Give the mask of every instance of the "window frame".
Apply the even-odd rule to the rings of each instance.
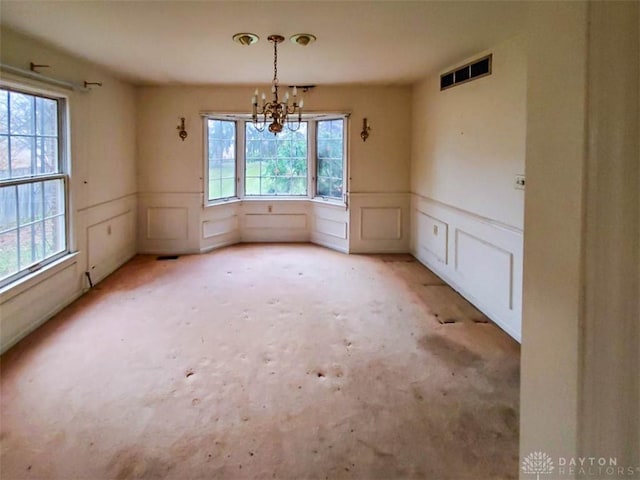
[[[254,202],[259,201],[315,201],[340,206],[347,207],[349,158],[349,124],[350,114],[343,112],[311,112],[302,114],[302,120],[307,122],[307,195],[246,195],[245,189],[246,179],[246,125],[252,123],[251,114],[240,113],[200,112],[203,119],[204,180],[203,185],[204,208],[233,202],[242,201]],[[236,195],[231,197],[212,200],[209,200],[209,161],[208,120],[232,121],[236,122]],[[317,137],[318,121],[343,120],[343,181],[341,198],[318,195],[318,180]]]
[[[239,138],[240,134],[237,122],[235,118],[222,115],[209,115],[204,117],[203,127],[205,170],[203,178],[204,182],[203,188],[204,194],[205,206],[226,203],[240,198],[239,193],[241,188],[239,180],[240,176],[239,171],[239,166],[241,163],[239,157]],[[210,181],[209,160],[209,120],[220,121],[233,122],[235,131],[235,178],[235,194],[228,197],[222,197],[214,199],[210,199],[209,190]],[[242,139],[244,142],[244,132],[242,132]],[[242,160],[244,162],[244,153]]]
[[[27,277],[31,276],[71,254],[73,244],[70,214],[71,210],[70,177],[70,150],[68,129],[69,123],[69,101],[68,96],[58,92],[41,89],[37,87],[9,81],[0,81],[0,90],[53,100],[57,105],[57,171],[53,173],[40,174],[4,179],[0,179],[0,187],[7,187],[16,186],[16,193],[18,186],[55,180],[61,180],[64,205],[63,215],[64,223],[64,245],[61,251],[35,262],[0,280],[0,292],[4,292],[15,286]],[[10,120],[10,105],[7,118],[8,128],[7,137],[11,139]],[[8,154],[9,163],[11,160],[11,150],[9,141]],[[18,217],[16,227],[17,231],[20,226]],[[37,137],[34,131],[33,138]]]
[[[314,158],[314,199],[318,199],[325,202],[332,203],[338,203],[342,205],[347,203],[348,164],[349,160],[348,153],[348,123],[349,115],[328,115],[320,117],[315,120],[315,129]],[[318,146],[317,141],[318,123],[321,121],[333,121],[336,120],[343,120],[342,159],[342,191],[341,198],[319,195],[318,193],[318,168],[319,164],[317,156],[317,150]]]

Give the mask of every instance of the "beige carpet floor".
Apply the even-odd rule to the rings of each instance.
[[[1,357],[1,479],[233,479],[248,478],[315,479],[358,478],[497,479],[518,477],[519,345],[410,256],[371,256],[345,255],[311,245],[240,245],[203,255],[185,256],[162,262],[149,255],[135,258]]]

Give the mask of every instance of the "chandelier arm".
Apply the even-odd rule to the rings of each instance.
[[[296,127],[294,128],[293,129],[291,125],[294,123],[289,121],[288,123],[287,121],[287,127],[290,131],[295,132],[299,130],[301,125],[300,121],[295,123]]]
[[[264,130],[266,126],[266,114],[261,121],[258,121],[258,120],[257,116],[256,118],[253,123],[254,123],[254,127],[257,131],[261,132],[264,131]]]

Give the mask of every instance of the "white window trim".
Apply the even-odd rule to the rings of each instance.
[[[344,207],[348,207],[348,175],[350,159],[349,154],[349,124],[350,112],[311,112],[303,114],[302,119],[308,122],[307,133],[307,195],[295,196],[283,195],[275,196],[245,195],[245,124],[251,121],[251,115],[244,113],[214,112],[203,111],[199,113],[203,119],[203,155],[204,165],[203,188],[204,208],[240,202],[275,201],[279,202],[296,201],[312,201],[318,203]],[[236,122],[236,195],[221,199],[209,200],[208,127],[208,119]],[[343,157],[343,192],[342,199],[317,195],[317,147],[316,140],[318,120],[335,120],[343,118],[344,124]]]
[[[7,180],[1,182],[6,185],[28,181],[45,181],[49,179],[63,179],[65,210],[64,214],[65,224],[65,249],[5,279],[0,282],[0,292],[3,297],[14,295],[16,291],[22,291],[25,285],[31,285],[40,281],[52,271],[57,271],[57,265],[65,264],[78,254],[74,251],[75,239],[73,235],[72,200],[70,185],[71,181],[71,165],[70,120],[69,96],[61,91],[42,88],[36,84],[26,83],[10,80],[0,79],[0,88],[30,95],[44,97],[58,101],[58,158],[60,173]]]

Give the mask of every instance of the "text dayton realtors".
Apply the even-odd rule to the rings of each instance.
[[[606,457],[558,457],[558,474],[563,475],[599,476],[606,475],[608,476],[617,475],[621,476],[626,475],[632,476],[640,471],[640,467],[627,466],[618,466],[618,459],[615,457],[604,458]]]

